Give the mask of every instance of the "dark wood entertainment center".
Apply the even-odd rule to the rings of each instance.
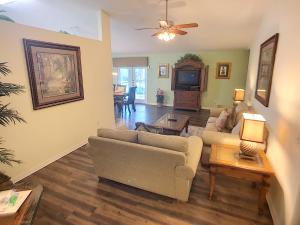
[[[171,88],[174,92],[174,109],[182,109],[195,110],[197,111],[201,109],[201,94],[206,90],[207,86],[208,72],[208,68],[203,63],[190,60],[183,61],[185,62],[175,64],[174,68],[172,70],[172,84]],[[184,76],[189,76],[195,80],[193,81],[189,78],[185,80]],[[180,80],[186,81],[185,85],[180,84]],[[194,84],[189,84],[192,82]]]

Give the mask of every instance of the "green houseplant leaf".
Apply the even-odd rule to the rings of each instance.
[[[10,22],[16,22],[13,20],[9,17],[5,15],[1,14],[0,15],[0,20],[2,20]],[[4,13],[7,11],[3,10],[0,10],[0,13]]]

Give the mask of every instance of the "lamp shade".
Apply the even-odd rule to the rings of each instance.
[[[243,120],[240,133],[240,138],[241,140],[257,142],[262,143],[264,142],[265,123],[266,121],[262,115],[256,114],[243,113]]]
[[[244,89],[235,89],[234,91],[233,100],[236,101],[244,101],[245,91]]]

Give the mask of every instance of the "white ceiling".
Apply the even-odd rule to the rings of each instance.
[[[199,23],[199,28],[193,29],[186,29],[188,35],[176,37],[173,41],[166,43],[159,40],[151,36],[154,31],[136,31],[135,28],[148,26],[152,27],[156,27],[159,19],[163,19],[165,14],[165,0],[89,0],[93,7],[97,5],[111,14],[112,49],[114,54],[121,53],[165,52],[190,51],[220,49],[232,49],[249,48],[263,14],[267,6],[272,0],[169,0],[170,9],[168,17],[176,23],[174,24],[194,22]]]
[[[173,40],[167,43],[159,40],[151,35],[155,32],[150,30],[142,31],[136,31],[135,28],[144,27],[157,27],[159,19],[164,19],[165,15],[165,0],[64,0],[65,4],[72,4],[74,7],[60,8],[61,0],[16,0],[15,3],[7,4],[6,7],[15,5],[24,10],[14,14],[21,22],[29,16],[25,14],[31,12],[26,8],[40,5],[45,3],[53,5],[57,2],[56,7],[67,15],[74,13],[74,8],[80,8],[83,14],[84,12],[92,14],[100,9],[107,11],[111,16],[111,26],[112,50],[114,54],[123,53],[179,52],[220,49],[241,49],[249,48],[255,34],[261,18],[268,4],[276,0],[169,0],[169,19],[175,22],[175,24],[195,22],[199,23],[199,28],[187,29],[188,35],[182,36],[178,36]],[[87,34],[91,34],[95,33],[92,26],[86,21],[84,16],[75,13],[80,21],[77,26]],[[48,21],[57,19],[49,16]],[[33,17],[37,17],[37,13],[31,13]],[[43,23],[48,22],[44,20],[37,20]],[[65,25],[62,29],[68,29]],[[64,25],[59,23],[60,26]]]

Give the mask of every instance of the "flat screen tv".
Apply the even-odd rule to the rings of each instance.
[[[190,89],[199,88],[200,71],[198,70],[177,70],[176,73],[176,89],[184,89],[188,90]]]

